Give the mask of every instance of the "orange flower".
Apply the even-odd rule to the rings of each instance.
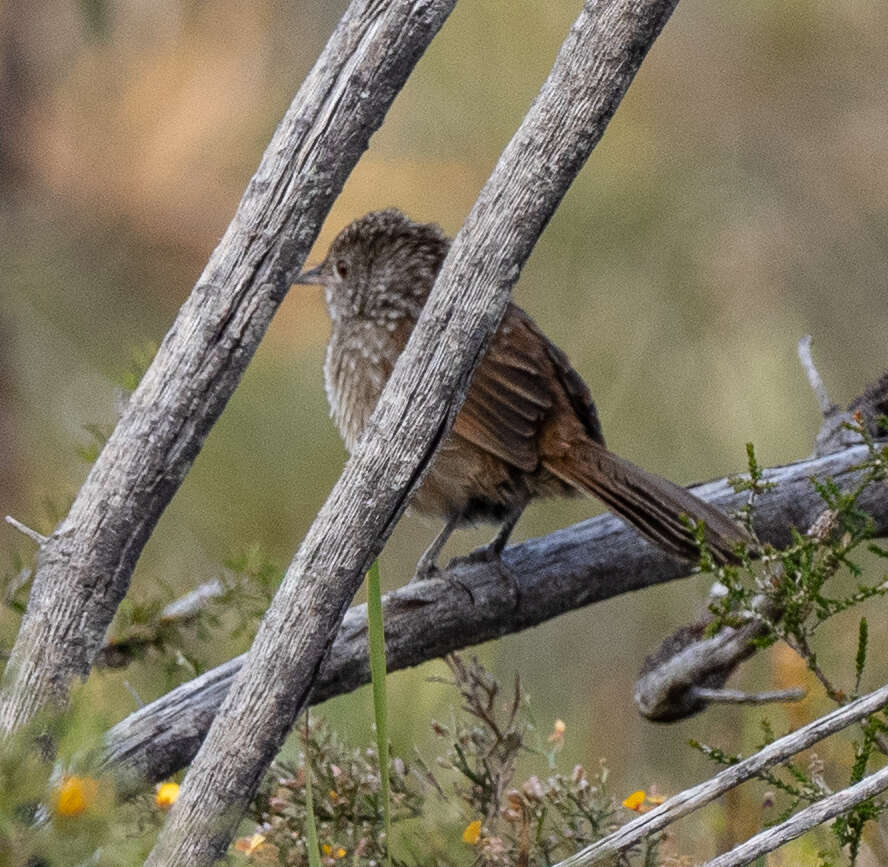
[[[155,796],[155,803],[160,807],[164,809],[169,809],[176,801],[179,795],[179,784],[175,782],[166,782],[158,785]]]
[[[548,741],[555,743],[562,743],[566,729],[566,724],[560,719],[555,719],[552,733],[548,737]]]
[[[644,790],[637,790],[624,799],[622,803],[622,807],[638,812],[642,812],[642,806],[646,797]]]
[[[98,793],[98,782],[95,778],[72,775],[63,779],[56,792],[55,799],[56,812],[60,815],[69,817],[79,815],[89,808],[95,800]]]
[[[466,827],[462,835],[462,841],[470,845],[475,845],[480,841],[482,824],[481,820],[474,820]]]

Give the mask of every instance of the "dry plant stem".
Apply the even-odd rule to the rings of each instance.
[[[888,789],[888,765],[852,786],[826,797],[795,814],[784,822],[757,834],[732,850],[707,862],[707,867],[736,867],[750,863],[762,855],[772,851],[817,826],[840,815],[861,803]]]
[[[702,807],[721,795],[764,770],[785,760],[823,739],[880,710],[888,704],[888,684],[875,691],[816,720],[793,733],[780,738],[757,753],[727,768],[708,780],[670,798],[659,806],[628,823],[609,835],[559,863],[556,867],[575,867],[597,863],[618,853],[659,832],[672,823]],[[883,770],[861,782],[864,783],[880,776],[879,784],[883,789],[888,785],[888,779],[881,777],[887,772]],[[793,818],[801,816],[813,808],[807,808]],[[740,864],[746,861],[731,861],[723,863]]]
[[[647,51],[671,14],[676,0],[601,0],[587,3],[565,41],[547,81],[499,161],[452,246],[421,317],[346,468],[299,549],[189,773],[148,864],[211,864],[225,849],[264,772],[306,702],[353,594],[405,508],[409,491],[416,485],[461,405],[470,375],[502,316],[513,285],[536,240],[607,125]]]
[[[401,669],[501,635],[526,629],[575,608],[686,575],[688,568],[647,543],[636,532],[611,515],[603,515],[549,535],[507,548],[503,561],[520,589],[519,605],[515,605],[513,585],[505,581],[495,563],[460,564],[446,576],[471,587],[474,602],[449,579],[407,585],[383,597],[389,671]],[[244,658],[238,657],[188,682],[126,718],[108,733],[105,767],[119,776],[121,789],[129,793],[167,776],[191,761]],[[809,478],[832,476],[844,490],[856,486],[861,473],[854,468],[867,456],[865,447],[857,446],[836,454],[765,471],[765,478],[779,486],[759,499],[756,530],[762,539],[778,546],[789,542],[789,526],[808,527],[824,505]],[[312,704],[354,689],[369,681],[365,606],[350,608],[315,684],[311,698]],[[863,493],[862,506],[873,516],[878,534],[888,535],[888,488],[875,485]],[[695,493],[729,511],[744,505],[746,493],[735,494],[725,479],[694,488]]]
[[[127,587],[132,570],[161,513],[177,489],[238,382],[296,272],[300,268],[331,205],[412,68],[455,4],[455,0],[355,0],[346,12],[277,129],[233,219],[72,505],[71,510],[41,551],[29,604],[4,678],[0,704],[0,733],[27,723],[48,701],[64,701],[73,677],[86,675]]]

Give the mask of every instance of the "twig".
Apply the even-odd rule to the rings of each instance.
[[[824,798],[796,813],[784,822],[757,834],[732,850],[707,862],[707,867],[738,867],[749,863],[761,856],[776,849],[820,824],[838,816],[863,802],[888,789],[888,765],[852,786]]]
[[[609,835],[559,863],[556,867],[577,867],[596,863],[625,850],[647,837],[657,833],[679,819],[699,809],[724,793],[825,738],[880,710],[888,704],[888,684],[863,697],[835,710],[792,733],[776,740],[755,754],[727,768],[711,778],[670,798],[657,807],[628,823]],[[888,785],[888,767],[878,773],[886,776],[878,782],[883,788]],[[807,808],[793,817],[804,816],[811,808]]]
[[[17,594],[31,579],[33,571],[29,566],[25,566],[10,580],[6,588],[4,599],[6,604],[13,603]],[[8,654],[4,657],[8,659]]]
[[[738,704],[755,704],[799,702],[807,696],[806,690],[800,687],[751,693],[732,689],[713,689],[702,687],[696,687],[691,690],[700,700],[711,703]]]
[[[162,645],[165,640],[166,628],[179,624],[185,624],[195,619],[210,602],[221,597],[227,592],[228,588],[220,578],[214,578],[168,604],[155,619],[147,623],[136,625],[127,633],[106,642],[96,656],[93,664],[98,667],[113,668],[124,668],[148,647]]]
[[[169,623],[186,622],[196,617],[210,602],[223,596],[229,589],[221,579],[213,578],[197,587],[188,593],[166,605],[159,615],[159,620],[163,623]]]
[[[705,638],[709,620],[683,626],[663,641],[659,649],[646,660],[635,689],[635,702],[642,714],[656,721],[673,721],[704,710],[705,702],[698,687],[720,689],[735,668],[753,653],[751,641],[758,633],[753,626],[744,627],[748,634],[731,629],[724,630],[717,636]],[[777,625],[782,612],[772,610],[759,613],[805,660],[832,700],[842,702],[846,698],[827,678],[804,640],[800,642],[781,633]],[[851,417],[845,412],[834,427],[828,417],[817,436],[817,455],[835,454],[860,440],[859,435],[844,428],[844,420]],[[878,383],[868,386],[863,395],[851,405],[859,405],[860,423],[878,429],[877,418],[888,399],[888,373]],[[791,522],[797,527],[808,527],[807,534],[821,541],[834,530],[835,516],[831,509],[824,510],[821,500],[819,513],[804,520],[794,515]],[[828,402],[825,388],[811,360],[810,349],[811,340],[809,336],[799,340],[799,356],[820,402],[829,412],[838,409]],[[881,749],[888,747],[888,740],[880,734],[876,741]],[[773,578],[779,577],[771,565],[766,565],[766,574]],[[721,592],[716,584],[712,592]],[[752,505],[752,492],[748,506]],[[761,623],[760,632],[766,625]]]
[[[848,429],[848,423],[853,422],[852,414],[853,408],[843,412],[839,406],[830,401],[825,385],[813,361],[811,350],[812,339],[810,335],[806,335],[798,341],[798,355],[823,417],[823,422],[815,438],[815,454],[822,455],[838,450],[849,444],[860,441],[860,437]],[[874,436],[878,436],[878,424],[873,422],[872,416],[876,412],[877,400],[873,400],[863,407],[867,423]]]
[[[830,401],[825,385],[814,363],[811,351],[812,339],[811,335],[804,335],[798,342],[797,350],[799,359],[814,393],[823,416],[827,419],[838,411],[838,406]]]
[[[32,540],[42,547],[48,541],[48,537],[42,534],[14,518],[10,515],[6,515],[5,520],[7,523]]]

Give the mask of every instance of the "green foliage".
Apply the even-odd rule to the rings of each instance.
[[[793,529],[790,544],[781,550],[756,542],[761,551],[759,560],[746,554],[740,564],[721,567],[714,571],[726,592],[710,606],[714,618],[708,629],[713,635],[724,626],[739,626],[752,615],[765,622],[769,630],[757,642],[764,647],[782,638],[804,656],[812,670],[817,671],[816,655],[810,650],[809,639],[826,620],[872,597],[884,595],[888,590],[884,577],[876,584],[859,584],[855,591],[838,597],[828,596],[824,586],[843,568],[855,578],[861,577],[861,568],[851,555],[860,548],[871,548],[872,520],[859,506],[860,496],[869,486],[884,479],[888,448],[879,446],[867,435],[863,425],[852,429],[863,437],[869,448],[868,457],[860,467],[860,480],[850,491],[842,491],[833,479],[811,479],[824,504],[822,514],[805,535]],[[756,498],[768,490],[752,446],[747,445],[749,478],[732,480],[736,491],[749,491],[749,497],[741,516],[754,539],[753,518]],[[857,664],[862,673],[865,658],[865,636],[858,652]],[[701,557],[705,564],[712,565],[704,548]]]
[[[871,584],[859,583],[855,590],[835,597],[827,593],[826,584],[842,570],[859,581],[863,574],[854,552],[868,550],[883,558],[888,552],[870,541],[873,531],[872,520],[858,504],[866,488],[885,479],[888,465],[888,447],[875,442],[861,423],[847,426],[861,437],[868,447],[868,455],[858,468],[860,481],[846,492],[832,478],[810,479],[823,502],[823,512],[805,535],[793,529],[790,543],[782,550],[757,542],[762,557],[743,556],[740,565],[729,565],[715,570],[726,592],[711,604],[713,619],[707,630],[712,636],[725,626],[738,626],[754,618],[766,624],[766,633],[755,641],[761,647],[783,640],[798,653],[823,686],[827,695],[839,705],[858,695],[866,667],[869,630],[867,619],[860,617],[854,662],[855,679],[851,690],[842,690],[822,667],[811,641],[824,622],[888,591],[886,576]],[[784,808],[772,824],[783,822],[801,806],[814,803],[832,791],[823,780],[823,763],[814,752],[809,754],[806,768],[791,760],[757,775],[765,784],[787,796]],[[868,801],[854,808],[833,823],[832,829],[839,846],[846,847],[852,865],[856,862],[865,825],[887,808],[885,804]],[[863,723],[863,742],[854,743],[848,785],[859,782],[866,774],[874,752],[888,749],[888,727],[880,717],[871,717]],[[739,515],[754,538],[755,500],[769,490],[751,444],[747,446],[749,478],[732,479],[736,491],[749,491],[749,499]],[[692,740],[691,745],[720,765],[734,764],[740,757]],[[766,744],[775,739],[769,723],[762,721]],[[701,536],[701,564],[712,566]]]
[[[377,746],[385,836],[385,858],[387,867],[391,867],[391,807],[389,769],[389,749],[386,680],[386,654],[379,570],[378,561],[374,561],[367,575],[368,589],[367,615],[369,638],[369,652]]]
[[[567,775],[557,770],[557,757],[565,732],[558,725],[544,746],[539,745],[518,680],[506,696],[491,675],[477,662],[451,656],[448,661],[459,698],[459,709],[452,710],[449,724],[433,723],[433,731],[445,747],[432,764],[417,757],[411,764],[399,757],[390,760],[392,823],[410,828],[401,838],[402,857],[393,859],[395,865],[454,865],[471,863],[493,867],[520,864],[536,867],[551,864],[606,834],[618,818],[619,808],[606,789],[607,770],[603,762],[593,776],[578,764]],[[322,721],[314,720],[297,763],[277,762],[265,780],[252,810],[262,842],[260,850],[273,864],[308,865],[306,823],[309,806],[304,762],[308,756],[315,794],[313,804],[323,864],[381,862],[386,853],[378,750],[348,747]],[[458,815],[455,832],[463,834],[457,850],[437,841],[433,834],[421,834],[422,848],[417,849],[415,819],[427,820],[432,801],[444,801],[449,815]],[[538,756],[552,772],[544,781],[535,775],[513,785],[516,758],[522,753]],[[655,864],[656,842],[652,841],[635,854],[646,864]],[[630,854],[618,863],[630,862]]]
[[[134,392],[155,356],[159,347],[155,341],[144,341],[131,349],[128,363],[126,369],[119,375],[119,385],[127,392]]]
[[[309,867],[320,867],[320,846],[318,838],[317,823],[315,818],[310,758],[304,762],[305,788],[305,810],[306,816],[305,821],[306,853]],[[309,738],[309,712],[306,710],[306,735],[305,742],[306,756],[309,756],[310,745]]]

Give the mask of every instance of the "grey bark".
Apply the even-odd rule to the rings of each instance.
[[[564,193],[599,139],[646,53],[673,10],[676,0],[604,0],[586,3],[563,45],[548,79],[504,153],[453,244],[423,312],[355,452],[296,555],[193,765],[148,864],[207,865],[224,852],[247,803],[307,699],[350,601],[371,561],[379,552],[460,406],[471,374],[500,319],[522,265]]]
[[[815,827],[848,811],[857,805],[888,789],[888,765],[850,787],[828,796],[798,812],[782,823],[757,834],[732,850],[707,862],[707,867],[737,867],[751,863],[761,856],[776,849]]]
[[[354,0],[277,128],[228,228],[66,516],[41,551],[28,607],[5,675],[0,700],[0,733],[27,723],[48,701],[64,701],[73,677],[86,675],[117,607],[127,589],[132,570],[151,531],[189,469],[214,421],[219,416],[314,240],[325,215],[413,67],[455,4],[455,0]]]
[[[607,514],[506,549],[502,561],[521,593],[516,601],[514,587],[492,563],[459,564],[445,574],[445,579],[408,585],[384,596],[388,670],[395,671],[506,634],[526,629],[573,609],[687,575],[687,567],[653,546],[613,515]],[[124,719],[108,732],[104,768],[118,775],[122,792],[131,792],[166,777],[191,762],[245,656],[240,656],[177,688]],[[765,471],[766,479],[779,485],[758,500],[756,531],[764,541],[783,546],[790,539],[790,527],[806,528],[824,506],[810,479],[832,477],[843,489],[856,485],[865,448],[860,445],[831,455]],[[369,681],[366,605],[350,608],[311,693],[313,704],[352,690]],[[735,494],[726,479],[693,488],[695,493],[729,511],[744,504],[747,494]],[[888,488],[875,485],[863,495],[862,505],[873,515],[878,535],[888,534]],[[703,663],[695,652],[693,665],[682,665],[680,680],[693,685],[700,682],[699,671],[718,655],[708,652]],[[719,647],[733,661],[737,642],[721,635],[712,639]],[[740,654],[748,648],[748,636],[740,636]],[[470,587],[472,598],[458,586]]]
[[[879,711],[888,704],[888,684],[875,691],[833,711],[790,734],[776,740],[755,754],[727,768],[708,780],[669,798],[662,804],[559,863],[556,867],[576,867],[598,863],[625,850],[707,804],[724,793],[829,736]],[[886,784],[883,770],[877,784],[884,788]],[[747,863],[746,861],[725,861],[724,864]],[[809,808],[796,815],[809,812]]]

